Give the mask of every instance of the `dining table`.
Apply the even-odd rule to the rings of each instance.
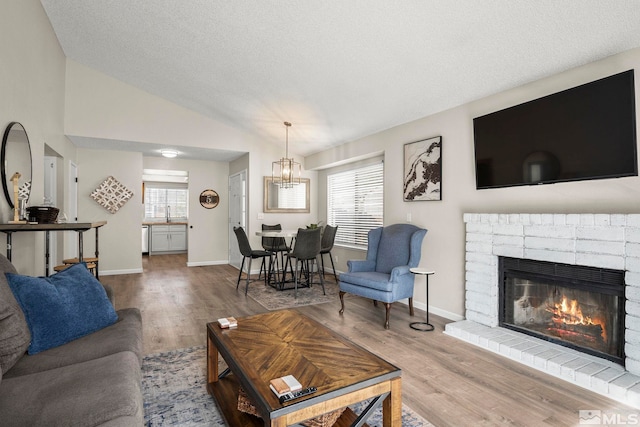
[[[288,259],[281,271],[274,271],[275,275],[270,273],[268,283],[276,289],[279,290],[284,290],[293,289],[293,287],[286,287],[286,283],[291,283],[294,279],[294,271]],[[260,230],[255,232],[256,236],[271,238],[281,238],[290,239],[289,243],[289,247],[293,249],[293,245],[299,229],[284,229],[282,230]],[[291,278],[287,279],[287,265],[288,263],[291,276]]]

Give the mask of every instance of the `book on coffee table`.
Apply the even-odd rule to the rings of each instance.
[[[302,389],[301,383],[292,375],[285,376],[270,380],[270,387],[273,392],[279,397],[285,394]]]
[[[219,327],[223,329],[232,328],[238,327],[237,326],[237,320],[233,317],[229,317],[225,318],[221,318],[217,320]]]

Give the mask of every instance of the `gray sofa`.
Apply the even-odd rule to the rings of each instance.
[[[142,324],[139,310],[134,308],[117,310],[117,322],[105,328],[62,345],[31,355],[26,353],[31,337],[25,317],[8,284],[5,273],[15,273],[15,269],[4,256],[0,255],[0,426],[142,426],[144,415],[141,385],[142,341]],[[105,285],[107,295],[113,303],[112,291]]]

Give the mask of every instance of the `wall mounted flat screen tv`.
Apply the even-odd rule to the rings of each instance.
[[[476,169],[476,185],[478,189],[621,177],[638,175],[636,147],[636,124],[634,78],[634,71],[630,70],[519,105],[473,119]]]

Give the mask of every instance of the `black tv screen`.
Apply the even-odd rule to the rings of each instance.
[[[476,185],[478,189],[631,176],[637,176],[635,94],[634,88],[634,71],[630,70],[519,105],[473,119],[476,169]]]

